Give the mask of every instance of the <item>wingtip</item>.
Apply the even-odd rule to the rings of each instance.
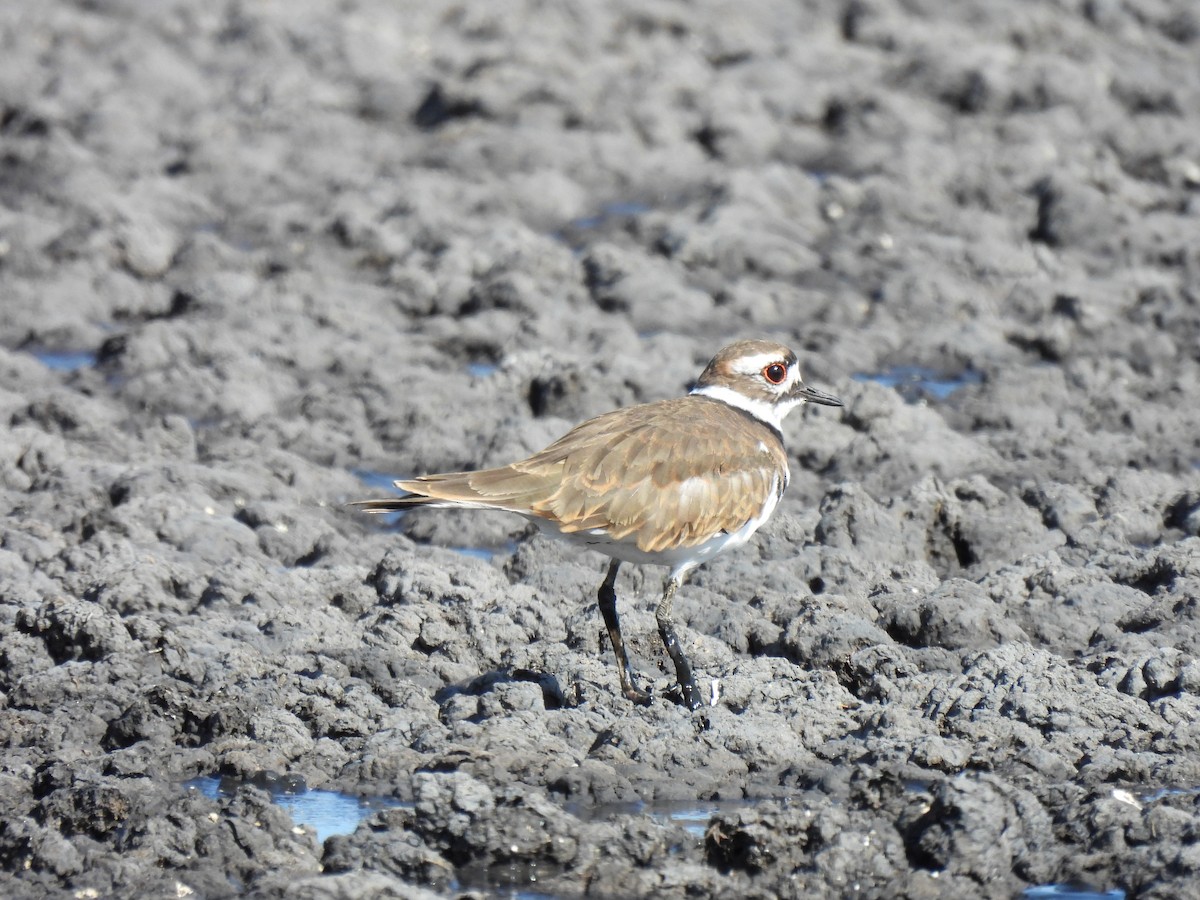
[[[371,499],[350,501],[346,504],[369,514],[381,514],[389,512],[398,511],[408,508],[413,504],[405,502],[403,498],[389,498],[385,499]]]

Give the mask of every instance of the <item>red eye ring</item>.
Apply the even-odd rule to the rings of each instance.
[[[777,385],[783,383],[787,376],[787,366],[781,363],[773,363],[766,366],[762,371],[762,375],[769,383]]]

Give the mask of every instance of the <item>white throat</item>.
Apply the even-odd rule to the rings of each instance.
[[[773,428],[782,435],[782,419],[797,405],[805,401],[799,399],[777,403],[750,398],[741,393],[721,385],[709,385],[692,389],[691,395],[703,396],[717,400],[744,411]]]

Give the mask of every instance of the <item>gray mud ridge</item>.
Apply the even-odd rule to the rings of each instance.
[[[0,534],[0,887],[3,897],[428,897],[516,887],[558,897],[1015,897],[1032,885],[1073,882],[1138,898],[1195,896],[1200,879],[1200,14],[1192,1],[900,3],[892,0],[720,3],[63,2],[0,4],[0,478],[9,511]],[[617,588],[631,652],[661,698],[644,710],[622,701],[594,602],[604,560],[532,535],[518,518],[432,513],[380,528],[344,505],[382,492],[381,477],[509,462],[613,406],[679,394],[729,338],[762,335],[796,346],[808,381],[846,399],[847,410],[808,409],[786,423],[794,481],[775,517],[750,545],[699,570],[676,601],[682,635],[701,674],[720,683],[718,704],[693,715],[664,697],[672,681],[652,623],[660,571],[623,571]],[[317,788],[404,801],[319,844],[258,786],[272,772]],[[217,773],[247,785],[213,799],[182,784]],[[715,810],[697,829],[658,811],[703,802]]]

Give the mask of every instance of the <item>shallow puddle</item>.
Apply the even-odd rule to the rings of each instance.
[[[492,561],[498,556],[510,556],[516,552],[517,545],[516,541],[509,541],[497,547],[448,546],[444,548],[459,554],[487,561]]]
[[[359,469],[351,469],[350,471],[368,490],[383,491],[393,494],[398,493],[393,482],[406,476],[399,475],[371,470]]]
[[[591,230],[599,228],[616,220],[621,220],[633,218],[650,211],[651,207],[644,203],[632,202],[615,202],[603,205],[596,214],[575,219],[570,222],[568,227],[575,230]]]
[[[97,352],[89,350],[60,350],[39,349],[30,351],[32,355],[49,368],[56,371],[70,372],[94,366],[97,360]]]
[[[1122,889],[1114,889],[1103,892],[1093,890],[1089,888],[1064,884],[1051,884],[1032,887],[1025,890],[1022,894],[1023,900],[1125,900],[1126,894]]]
[[[340,792],[317,789],[306,789],[297,791],[277,790],[264,787],[270,794],[274,802],[287,810],[295,823],[313,828],[319,843],[331,836],[352,833],[363,819],[379,809],[402,807],[404,803],[388,797],[358,797]],[[198,791],[210,798],[231,797],[245,782],[204,775],[186,782],[185,788]]]
[[[278,784],[254,784],[269,793],[273,801],[287,810],[296,824],[312,827],[320,843],[330,836],[352,833],[363,819],[379,809],[411,807],[410,803],[383,796],[361,797],[337,791],[287,787],[285,778]],[[712,816],[753,806],[754,800],[714,800],[616,804],[599,806],[567,805],[567,811],[583,821],[603,821],[615,816],[645,814],[661,823],[678,825],[697,838],[702,838]],[[203,776],[184,782],[185,789],[198,791],[208,798],[232,797],[240,787],[251,782],[214,776]],[[533,900],[537,893],[503,894]],[[1108,900],[1108,895],[1093,895]]]
[[[584,252],[589,241],[594,240],[594,233],[625,228],[639,217],[653,209],[649,205],[637,202],[616,202],[602,205],[594,214],[579,217],[563,224],[559,229],[550,232],[550,236],[572,248],[578,254]]]
[[[754,806],[757,801],[739,799],[733,800],[639,802],[590,806],[571,804],[566,807],[567,811],[583,821],[603,821],[619,815],[634,815],[645,814],[662,824],[671,824],[680,826],[695,837],[702,838],[712,817],[724,813],[729,813]]]
[[[982,373],[969,369],[957,374],[946,373],[920,366],[896,366],[876,373],[855,373],[852,377],[858,381],[868,381],[896,389],[907,402],[912,403],[925,399],[943,401],[965,386],[982,383]]]
[[[1172,797],[1200,797],[1200,788],[1190,787],[1182,788],[1176,787],[1174,788],[1163,788],[1150,793],[1140,798],[1135,797],[1127,792],[1113,792],[1115,798],[1134,805],[1154,803]]]
[[[485,378],[489,377],[499,370],[498,364],[483,362],[471,362],[466,367],[467,373],[474,378]]]

